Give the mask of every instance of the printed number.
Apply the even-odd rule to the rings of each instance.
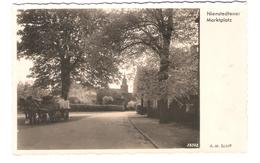
[[[188,143],[187,146],[189,148],[199,148],[199,144],[197,143]]]

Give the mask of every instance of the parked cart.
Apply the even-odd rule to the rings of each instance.
[[[68,120],[69,118],[69,108],[70,110],[69,102],[60,98],[55,98],[52,96],[46,96],[39,100],[33,99],[30,97],[26,99],[26,106],[24,107],[25,119],[26,117],[25,123],[32,124],[36,124],[44,122],[54,122],[60,120]]]

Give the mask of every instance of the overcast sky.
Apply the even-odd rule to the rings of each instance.
[[[21,60],[17,60],[16,65],[16,77],[18,81],[23,82],[29,82],[27,81],[33,80],[33,79],[25,77],[29,74],[29,70],[33,65],[32,61],[27,60],[23,59],[19,59]]]

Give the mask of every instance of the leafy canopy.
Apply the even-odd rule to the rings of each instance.
[[[17,21],[19,25],[17,49],[18,53],[17,58],[25,58],[33,61],[34,65],[31,70],[30,77],[36,78],[35,79],[34,85],[44,88],[48,88],[56,91],[60,91],[63,81],[63,76],[69,73],[69,79],[72,81],[78,82],[84,85],[101,87],[105,87],[109,83],[113,82],[119,74],[117,65],[120,63],[120,58],[114,49],[102,45],[100,33],[103,29],[111,20],[109,14],[101,10],[87,9],[89,10],[58,9],[32,9],[28,10],[18,10]]]

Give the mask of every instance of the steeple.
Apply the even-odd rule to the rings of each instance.
[[[124,93],[128,93],[128,88],[126,76],[124,74],[124,77],[122,81],[121,88],[121,89]]]

